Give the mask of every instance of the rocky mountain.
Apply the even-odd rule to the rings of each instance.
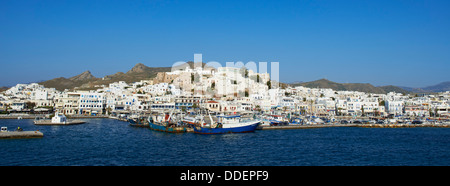
[[[125,73],[120,72],[100,78],[93,76],[90,71],[86,71],[76,76],[68,78],[61,77],[46,81],[38,82],[42,85],[49,88],[55,88],[61,91],[67,89],[71,90],[77,87],[77,89],[86,89],[84,90],[97,89],[95,85],[108,85],[113,82],[124,81],[128,83],[138,82],[139,81],[149,79],[156,77],[158,72],[170,72],[172,69],[172,67],[149,67],[141,63],[138,63],[131,69]],[[181,65],[174,67],[176,69],[181,69],[183,70],[187,67],[193,68],[200,65],[190,61]],[[206,69],[214,68],[208,66],[204,63],[201,63],[201,66]]]
[[[86,81],[91,80],[97,78],[93,76],[90,71],[86,71],[81,74],[70,78],[69,79],[69,80],[76,81]]]
[[[9,89],[9,87],[0,87],[0,92],[3,92]]]
[[[81,89],[95,89],[95,85],[107,85],[114,82],[123,81],[130,83],[136,82],[142,80],[149,79],[155,77],[158,72],[168,72],[172,69],[169,67],[148,67],[141,63],[138,63],[130,70],[126,73],[120,72],[110,75],[108,75],[102,78],[97,78],[90,73],[92,72],[88,71],[84,72],[76,76],[68,78],[61,77],[46,81],[38,83],[45,86],[45,87],[52,88],[62,91],[65,89],[73,90],[76,86]]]
[[[45,81],[38,83],[44,86],[44,87],[53,88],[54,88],[61,91],[65,89],[73,89],[74,87],[78,87],[83,86],[81,85],[91,82],[89,81],[94,81],[98,79],[91,74],[90,71],[86,71],[79,75],[73,77],[67,78],[61,77],[46,81]]]
[[[398,93],[408,94],[409,92],[401,88],[394,86],[386,86],[376,87],[368,83],[339,83],[335,82],[325,79],[321,79],[315,81],[299,83],[289,84],[292,86],[302,86],[312,88],[330,88],[337,91],[357,91],[371,93],[384,94],[389,92],[394,91]]]

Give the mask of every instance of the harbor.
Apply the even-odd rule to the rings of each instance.
[[[378,123],[380,124],[372,123],[363,123],[356,121],[356,123],[353,123],[355,121],[350,121],[351,123],[347,123],[347,120],[342,120],[333,123],[311,124],[296,124],[274,125],[258,125],[254,130],[284,130],[307,129],[325,128],[342,127],[349,127],[372,128],[424,128],[428,127],[433,128],[450,128],[450,122],[430,123],[412,124],[411,122],[407,123]],[[134,123],[129,124],[131,127],[150,128],[149,122],[145,122],[143,119],[144,122],[140,124]],[[178,132],[194,133],[194,127],[187,127]],[[129,121],[125,119],[114,118],[114,119],[125,122]],[[157,131],[165,132],[165,129],[158,129]],[[348,124],[340,124],[344,121]]]
[[[415,124],[349,124],[345,125],[337,124],[319,124],[317,125],[301,125],[279,126],[259,126],[255,129],[258,130],[285,130],[306,129],[324,128],[339,127],[351,127],[372,128],[423,128],[427,127],[434,128],[450,128],[450,124],[423,124],[419,125]],[[149,128],[149,125],[134,124],[130,124],[130,126],[134,127]],[[192,129],[187,128],[186,132],[188,133],[192,133],[195,131]]]
[[[98,118],[100,119],[89,119],[87,123],[81,125],[59,126],[35,125],[32,120],[20,119],[0,120],[0,126],[7,126],[9,131],[16,130],[18,125],[25,131],[38,131],[45,135],[39,138],[19,139],[3,138],[0,142],[2,154],[2,160],[0,166],[136,166],[288,166],[320,166],[347,165],[351,166],[380,165],[450,165],[450,159],[446,158],[449,152],[448,139],[450,132],[449,128],[426,127],[404,128],[365,128],[342,124],[310,126],[322,128],[311,128],[282,130],[291,126],[268,127],[264,130],[257,130],[251,133],[238,134],[200,135],[191,132],[175,134],[151,130],[147,128],[133,127],[127,122],[111,119]]]

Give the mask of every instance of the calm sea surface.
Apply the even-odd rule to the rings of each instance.
[[[435,165],[450,166],[450,128],[360,128],[346,127],[311,129],[295,130],[271,130],[245,134],[207,135],[200,135],[191,133],[181,134],[168,134],[147,129],[130,127],[127,123],[109,119],[89,119],[87,124],[68,126],[35,126],[31,120],[0,120],[0,126],[6,126],[10,130],[14,130],[19,126],[26,130],[41,130],[45,137],[37,139],[0,139],[0,166],[70,166],[74,165],[89,166],[195,166],[199,165],[208,166],[292,166],[377,165]]]

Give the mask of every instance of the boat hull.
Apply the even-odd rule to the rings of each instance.
[[[159,125],[149,122],[149,128],[152,130],[163,132],[172,133],[184,133],[186,132],[186,128],[184,127],[167,127]]]
[[[201,134],[218,134],[237,133],[245,133],[254,132],[258,126],[259,126],[260,122],[253,122],[248,125],[236,127],[228,128],[208,128],[198,127],[194,127],[194,133]]]

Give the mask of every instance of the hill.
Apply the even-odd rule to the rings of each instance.
[[[302,86],[310,88],[329,88],[338,91],[357,91],[369,93],[385,94],[389,92],[394,91],[398,93],[406,94],[410,93],[409,92],[401,88],[392,85],[388,86],[376,87],[368,83],[339,83],[335,82],[325,79],[321,79],[315,81],[299,83],[289,84],[292,86]]]
[[[76,76],[68,78],[61,77],[46,81],[43,81],[38,84],[45,85],[43,86],[50,88],[54,88],[60,91],[67,89],[71,90],[75,88],[87,90],[92,89],[96,89],[96,85],[108,85],[114,82],[124,81],[127,83],[131,83],[156,77],[158,72],[170,72],[172,69],[172,67],[149,67],[141,63],[138,63],[131,69],[125,73],[121,72],[106,76],[102,78],[97,78],[90,73],[92,72],[88,71],[84,72]],[[195,64],[192,62],[187,62],[187,63],[174,67],[176,69],[184,69],[187,67],[194,68]],[[206,69],[214,67],[207,66],[204,62],[200,65]]]
[[[422,88],[426,91],[433,92],[441,92],[450,91],[450,81],[446,81],[448,82],[443,82],[436,85],[426,87]]]
[[[90,71],[86,71],[79,75],[69,78],[68,78],[61,77],[50,80],[37,83],[43,85],[44,87],[53,88],[54,88],[61,91],[65,89],[73,89],[74,87],[78,87],[90,82],[90,81],[94,81],[98,79],[93,76]]]
[[[106,85],[114,82],[123,81],[130,83],[136,82],[141,80],[150,79],[156,77],[157,73],[160,72],[169,72],[171,71],[171,67],[148,67],[141,63],[137,63],[132,69],[125,73],[121,72],[118,72],[112,75],[105,76],[105,77],[101,79],[94,82],[92,83],[95,85]]]
[[[70,90],[76,87],[80,87],[82,89],[93,89],[97,85],[107,85],[114,82],[123,81],[130,83],[136,82],[141,80],[154,78],[158,72],[169,72],[171,69],[171,67],[148,67],[141,63],[138,63],[130,70],[126,73],[118,72],[112,75],[108,75],[102,78],[97,78],[90,73],[92,72],[88,71],[84,72],[76,76],[68,78],[61,77],[46,81],[38,83],[45,86],[45,87],[52,88],[62,91],[65,89],[69,89]]]
[[[418,93],[424,93],[441,92],[450,91],[450,81],[446,81],[448,82],[444,82],[434,85],[421,88],[402,87],[400,87],[411,92]]]

